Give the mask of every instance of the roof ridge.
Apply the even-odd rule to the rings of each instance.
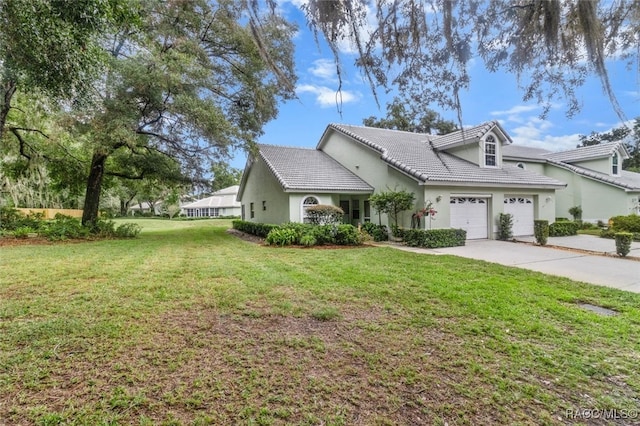
[[[332,123],[328,124],[334,128],[339,127],[344,128],[344,126],[354,127],[364,129],[368,129],[384,131],[401,133],[405,133],[413,135],[435,136],[430,134],[422,132],[413,132],[405,130],[391,129],[379,127],[359,125],[346,124]]]
[[[271,147],[280,148],[298,149],[311,150],[317,150],[317,148],[309,147],[292,146],[275,144],[263,143],[256,144],[260,147],[261,146]]]

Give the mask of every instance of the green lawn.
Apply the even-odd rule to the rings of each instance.
[[[582,284],[537,273],[454,257],[421,255],[380,247],[341,249],[268,248],[240,240],[225,231],[229,221],[174,221],[136,220],[144,227],[139,239],[0,248],[0,424],[167,424],[347,425],[430,424],[467,425],[581,423],[567,416],[567,409],[610,409],[634,415],[640,395],[640,295]],[[581,301],[618,310],[618,316],[604,317],[577,306]]]

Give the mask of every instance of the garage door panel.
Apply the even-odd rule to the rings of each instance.
[[[512,214],[513,220],[513,226],[512,230],[514,236],[519,236],[534,235],[534,205],[532,197],[516,196],[507,196],[504,200],[504,213]]]
[[[488,204],[487,199],[470,197],[452,197],[450,201],[450,207],[451,227],[454,228],[464,229],[467,233],[467,239],[480,239],[487,238],[488,234],[487,208]]]

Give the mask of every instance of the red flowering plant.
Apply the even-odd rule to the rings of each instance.
[[[429,224],[430,224],[429,228],[431,228],[431,221],[434,220],[437,213],[431,202],[428,202],[425,207],[419,210],[412,215],[412,228],[420,228],[421,219],[426,215],[429,219]]]

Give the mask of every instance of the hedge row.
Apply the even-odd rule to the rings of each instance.
[[[266,224],[246,221],[240,220],[232,220],[232,227],[237,230],[243,232],[257,236],[261,238],[266,238],[271,230],[278,227],[278,225],[270,224]]]
[[[566,236],[570,236],[577,235],[578,231],[581,227],[580,223],[571,221],[557,221],[550,225],[549,226],[549,236],[554,237]]]
[[[615,231],[620,232],[640,233],[640,215],[633,214],[626,216],[617,216],[613,217],[608,221],[611,225],[611,229]]]
[[[82,225],[80,219],[57,213],[53,220],[46,220],[41,213],[23,215],[13,208],[1,208],[0,213],[0,232],[12,235],[16,238],[26,238],[31,234],[36,234],[49,240],[56,241],[71,239],[102,238],[136,238],[141,231],[141,227],[133,223],[123,223],[116,227],[116,223],[110,219],[99,218],[91,228]]]
[[[609,229],[601,231],[601,237],[614,239],[616,233],[632,233],[632,239],[636,241],[640,241],[640,215],[633,214],[626,216],[618,216],[612,217],[609,221],[610,225]]]
[[[424,230],[414,229],[404,230],[400,229],[397,236],[402,238],[406,245],[414,247],[437,248],[460,246],[464,246],[466,239],[466,231],[461,229],[442,229]]]
[[[285,245],[302,245],[306,246],[325,245],[358,245],[362,244],[364,238],[357,228],[349,224],[331,225],[317,225],[298,223],[289,223],[281,225],[273,225],[256,223],[237,220],[232,222],[233,228],[245,232],[265,238],[267,244],[284,246]]]

